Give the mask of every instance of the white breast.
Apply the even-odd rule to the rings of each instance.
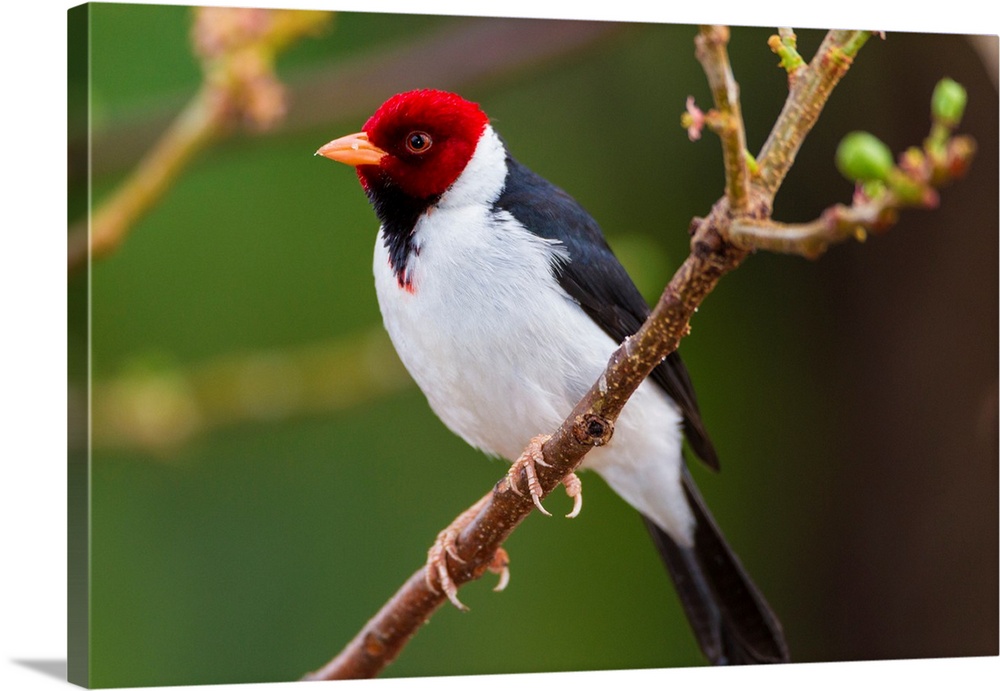
[[[470,171],[504,171],[502,145],[489,128],[467,169],[451,189],[417,222],[413,238],[415,248],[405,268],[410,288],[402,288],[394,272],[380,230],[374,256],[375,285],[384,323],[401,359],[442,421],[470,444],[490,454],[514,460],[534,435],[554,431],[599,375],[617,344],[598,327],[559,285],[552,272],[553,263],[566,259],[562,245],[533,235],[508,214],[491,210],[502,189],[504,175],[470,175]],[[643,384],[620,417],[612,443],[589,453],[584,465],[598,471],[620,495],[684,543],[689,537],[691,517],[677,479],[680,465],[680,416],[667,396],[652,384]]]

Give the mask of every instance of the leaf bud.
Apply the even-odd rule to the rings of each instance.
[[[939,81],[934,90],[931,101],[933,119],[951,130],[958,125],[963,115],[967,100],[967,93],[963,86],[954,80],[946,78]]]
[[[852,181],[860,180],[865,182],[886,180],[894,165],[892,153],[884,143],[872,134],[866,132],[856,131],[845,136],[838,147],[836,154],[836,163],[839,171],[848,179]]]

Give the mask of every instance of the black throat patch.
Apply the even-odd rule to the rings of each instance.
[[[388,252],[390,265],[401,288],[412,290],[410,278],[406,274],[406,265],[410,256],[419,252],[413,240],[415,226],[421,215],[439,200],[438,196],[422,199],[415,198],[406,194],[385,179],[370,181],[366,191],[375,212],[382,226],[384,244]]]

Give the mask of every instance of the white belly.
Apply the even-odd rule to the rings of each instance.
[[[557,283],[550,265],[560,257],[561,248],[531,234],[508,216],[501,228],[489,223],[480,207],[434,208],[416,226],[413,238],[418,251],[411,255],[406,268],[411,288],[403,288],[392,270],[380,231],[374,257],[375,284],[384,324],[405,366],[426,396],[432,409],[451,430],[480,450],[511,460],[516,459],[534,435],[553,432],[598,377],[617,344],[596,325]],[[617,493],[683,543],[688,541],[692,519],[679,483],[681,437],[679,412],[664,392],[651,383],[644,383],[623,410],[611,443],[588,453],[582,466],[599,472]]]

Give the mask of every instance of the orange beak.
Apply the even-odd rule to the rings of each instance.
[[[335,161],[354,166],[367,165],[377,165],[387,153],[369,142],[367,133],[363,132],[353,134],[342,137],[329,142],[316,151],[316,155],[320,155]]]

